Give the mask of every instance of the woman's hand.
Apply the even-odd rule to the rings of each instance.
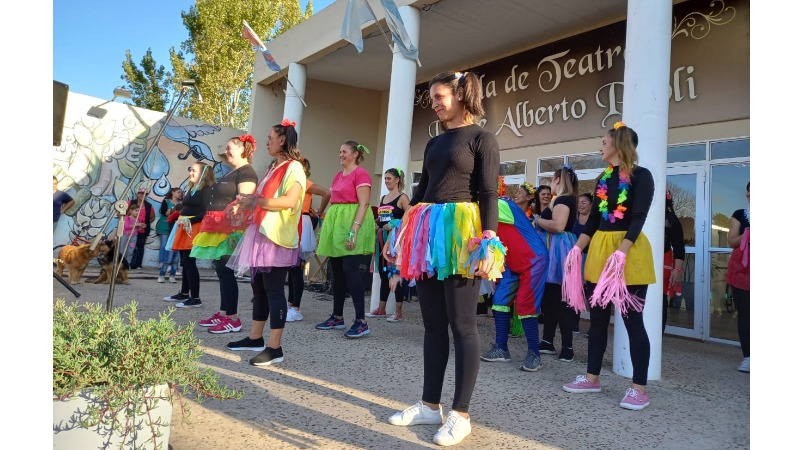
[[[387,224],[383,225],[383,229],[388,232],[389,231],[391,231],[392,227],[391,227],[388,222]]]
[[[674,268],[673,268],[670,275],[669,284],[670,287],[674,286],[678,286],[682,281],[682,277],[683,273],[678,271]]]
[[[382,250],[382,254],[385,260],[393,264],[397,263],[396,262],[396,258],[394,258],[391,254],[391,242],[386,242]]]
[[[356,245],[356,240],[357,232],[352,230],[350,230],[347,235],[346,242],[346,248],[347,250],[351,250],[355,249]]]
[[[485,277],[489,275],[494,270],[495,260],[494,251],[491,246],[487,246],[486,251],[484,257],[481,261],[478,268],[475,273],[476,276]],[[490,230],[483,231],[482,239],[492,239],[497,236],[495,232]]]

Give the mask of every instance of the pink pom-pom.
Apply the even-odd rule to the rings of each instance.
[[[582,252],[578,246],[574,246],[568,253],[564,262],[564,275],[562,281],[562,299],[573,309],[577,312],[586,311],[585,298],[583,287],[582,272]]]
[[[742,238],[740,245],[740,249],[741,249],[743,253],[742,266],[747,267],[749,263],[750,243],[750,227],[746,227],[744,232]]]
[[[626,255],[620,251],[615,251],[608,259],[590,300],[591,307],[599,306],[605,308],[609,302],[613,303],[619,310],[622,316],[626,315],[630,308],[638,312],[642,312],[644,305],[644,299],[633,295],[629,292],[626,285],[624,272],[626,259]]]

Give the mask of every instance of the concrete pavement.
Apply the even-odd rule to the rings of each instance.
[[[244,331],[214,336],[201,327],[194,328],[206,352],[201,362],[214,369],[228,387],[245,390],[245,397],[238,401],[192,403],[193,428],[180,423],[180,411],[175,411],[170,439],[173,450],[203,449],[397,449],[440,448],[431,441],[437,426],[395,427],[385,421],[390,414],[417,401],[421,397],[423,328],[418,303],[412,302],[404,306],[405,321],[393,324],[377,318],[369,319],[371,335],[354,341],[343,338],[343,330],[319,331],[313,326],[327,318],[332,310],[331,295],[305,292],[301,306],[305,320],[286,324],[283,341],[285,362],[263,368],[248,365],[255,352],[232,352],[225,349],[225,343],[243,338],[249,330],[252,309],[250,283],[240,282],[240,310]],[[651,406],[642,411],[628,411],[617,406],[631,381],[612,373],[613,334],[611,330],[601,378],[604,391],[598,394],[569,394],[560,387],[586,371],[587,338],[575,336],[575,359],[572,363],[558,362],[556,355],[542,355],[544,368],[532,374],[518,370],[527,351],[524,337],[509,342],[513,363],[482,363],[471,406],[473,432],[456,449],[628,449],[717,449],[750,448],[750,375],[735,371],[742,357],[739,347],[664,337],[661,380],[648,383]],[[156,284],[157,270],[147,269],[130,272],[131,286],[119,285],[115,294],[115,306],[137,299],[141,318],[153,317],[175,304],[161,300],[177,292],[180,284]],[[201,270],[202,308],[178,309],[172,317],[181,325],[209,317],[219,307],[219,288],[213,270]],[[79,301],[105,303],[109,285],[81,284],[75,287],[82,295]],[[482,351],[489,348],[495,335],[492,317],[478,317]],[[443,391],[445,414],[450,410],[454,385],[454,362],[451,356]],[[75,298],[54,279],[54,298]],[[349,298],[344,309],[348,328],[355,315]],[[92,265],[83,276],[95,278],[100,270]],[[581,322],[582,332],[588,330],[588,322]]]

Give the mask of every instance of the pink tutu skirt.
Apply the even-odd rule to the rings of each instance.
[[[259,272],[268,272],[273,267],[293,267],[300,264],[300,248],[285,248],[274,243],[259,231],[259,226],[254,223],[249,225],[239,243],[230,258],[226,266],[234,270],[237,276],[242,276],[250,269],[252,277]]]

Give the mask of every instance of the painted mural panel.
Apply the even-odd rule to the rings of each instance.
[[[75,199],[75,204],[61,216],[53,238],[54,245],[69,243],[77,234],[89,240],[97,235],[110,214],[113,203],[119,199],[128,183],[134,185],[124,199],[131,200],[140,186],[148,189],[147,200],[157,212],[164,196],[173,187],[185,188],[188,178],[188,169],[193,163],[200,161],[212,166],[218,178],[231,170],[220,155],[230,138],[244,134],[239,130],[207,124],[196,120],[174,117],[166,125],[163,135],[148,159],[143,161],[148,148],[152,145],[160,129],[165,126],[166,114],[70,92],[68,98],[62,144],[53,148],[53,174],[58,180],[58,189],[66,192]],[[144,257],[144,265],[157,265],[159,241],[152,223]],[[142,173],[135,179],[131,178],[140,164],[145,164]],[[115,219],[105,232],[114,235],[117,224]],[[87,232],[81,229],[88,225]]]

